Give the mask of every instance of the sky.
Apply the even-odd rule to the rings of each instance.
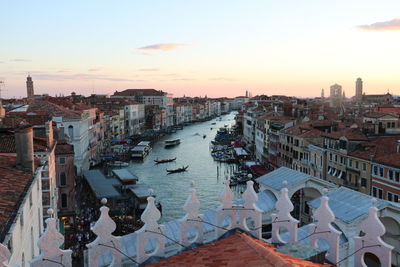
[[[400,95],[400,0],[338,0],[332,1],[310,0],[142,0],[117,1],[101,0],[60,0],[14,1],[0,0],[1,5],[0,28],[0,80],[4,81],[2,88],[2,98],[26,97],[26,77],[29,73],[34,80],[35,94],[68,95],[73,91],[79,94],[109,94],[129,88],[154,88],[172,93],[176,96],[205,96],[212,97],[244,95],[246,89],[253,94],[282,94],[300,97],[311,97],[320,96],[322,87],[327,97],[330,85],[336,83],[341,84],[348,97],[355,94],[355,80],[360,76],[364,82],[364,92],[368,94],[391,93]]]

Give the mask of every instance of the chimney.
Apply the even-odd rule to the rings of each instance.
[[[24,171],[32,173],[34,172],[34,161],[33,138],[33,131],[32,126],[28,125],[23,125],[16,129],[15,134],[16,151],[17,157],[16,156],[17,162],[17,168]]]
[[[46,133],[47,145],[50,150],[53,147],[54,141],[53,128],[52,121],[49,121],[45,123],[46,131]]]

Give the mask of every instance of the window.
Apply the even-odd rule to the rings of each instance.
[[[332,160],[332,153],[329,154],[330,158],[329,156],[331,162]]]
[[[352,167],[352,159],[349,159],[349,166]]]
[[[384,170],[381,166],[379,169],[379,174],[382,178],[384,175]]]
[[[73,126],[71,124],[68,128],[68,134],[70,138],[73,138],[74,136]]]
[[[68,202],[67,198],[67,194],[61,194],[61,207],[63,208],[67,208],[67,203],[68,205],[67,200]]]
[[[22,210],[20,217],[20,226],[23,227],[24,223],[24,214]]]
[[[365,172],[366,170],[366,163],[363,163],[362,166],[364,167],[362,167]]]
[[[387,195],[388,195],[387,200],[389,201],[393,201],[393,194],[390,192],[388,192]]]
[[[367,185],[367,179],[365,178],[361,178],[361,186],[366,187]]]
[[[396,182],[400,182],[400,172],[396,172],[395,175],[395,180]]]
[[[379,199],[383,199],[383,190],[379,188],[374,187],[372,188],[373,194],[373,196],[379,198]]]
[[[359,167],[359,162],[357,161],[355,161],[355,168],[358,169]]]
[[[66,186],[67,184],[66,180],[66,176],[65,172],[61,172],[60,175],[60,186]]]
[[[394,176],[393,173],[394,175],[393,170],[389,170],[388,173],[388,178],[391,180],[393,180],[394,177],[392,176]]]
[[[338,160],[338,156],[336,155],[335,155],[335,162],[339,161]]]
[[[30,207],[32,207],[32,203],[33,205],[32,200],[32,191],[29,196],[29,201]]]
[[[352,175],[350,172],[348,175],[348,180],[351,184],[352,180]]]
[[[59,164],[65,164],[66,160],[65,157],[60,157],[59,160]]]
[[[378,167],[377,166],[373,166],[373,173],[374,175],[378,175]]]

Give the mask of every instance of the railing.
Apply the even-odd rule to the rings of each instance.
[[[88,249],[86,254],[89,267],[100,266],[121,266],[129,263],[134,266],[148,263],[148,259],[152,257],[167,257],[191,248],[192,244],[204,244],[206,234],[209,236],[214,234],[208,241],[216,240],[229,230],[239,228],[261,240],[262,220],[262,211],[257,206],[258,196],[254,190],[253,181],[248,181],[246,190],[242,195],[242,205],[234,205],[234,195],[227,182],[223,193],[220,198],[221,205],[215,212],[215,222],[209,222],[205,220],[203,214],[199,214],[200,203],[196,196],[196,190],[192,189],[184,207],[186,215],[177,222],[179,226],[179,233],[174,237],[167,236],[166,225],[158,224],[161,214],[155,205],[153,197],[149,197],[147,206],[140,219],[144,222],[143,227],[134,233],[119,237],[111,235],[116,228],[116,224],[110,217],[106,199],[102,199],[101,215],[91,230],[98,236],[94,241],[86,245]],[[339,251],[339,237],[342,233],[331,225],[336,219],[329,205],[326,188],[319,207],[314,213],[315,224],[309,224],[309,233],[308,237],[312,246],[317,247],[317,241],[321,238],[328,242],[330,248],[326,258],[336,266],[342,266],[350,256],[354,258],[354,266],[361,266],[362,257],[366,253],[373,253],[379,258],[382,267],[390,267],[393,247],[385,243],[381,237],[385,232],[385,228],[377,215],[378,209],[374,206],[377,202],[373,199],[372,205],[369,209],[369,215],[361,224],[360,229],[366,235],[354,238],[354,253],[346,253],[346,257],[340,258]],[[65,238],[56,229],[56,219],[49,217],[46,221],[47,227],[38,243],[41,254],[30,261],[30,267],[54,267],[58,266],[71,267],[71,250],[60,250]],[[284,244],[302,241],[297,239],[298,223],[290,214],[294,207],[288,195],[287,183],[285,180],[275,207],[277,212],[271,215],[272,223],[272,242],[276,244]],[[8,262],[11,254],[4,245],[0,244],[0,267],[9,267]],[[280,230],[283,226],[290,232],[290,239],[287,243],[280,237]],[[214,229],[214,233],[206,231],[205,225],[211,225]],[[52,216],[53,212],[49,209],[49,215]],[[248,223],[249,217],[252,223]],[[224,223],[228,219],[229,223]]]

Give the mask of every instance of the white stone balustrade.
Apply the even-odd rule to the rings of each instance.
[[[242,210],[239,209],[239,214],[240,218],[239,223],[239,227],[250,233],[257,238],[262,239],[262,211],[256,205],[258,200],[258,196],[254,189],[254,181],[248,181],[246,191],[241,195],[244,201],[244,205]],[[249,223],[247,219],[252,219]],[[250,222],[252,225],[248,225]]]
[[[30,261],[30,267],[51,267],[57,265],[67,267],[72,267],[71,257],[72,251],[70,250],[61,250],[60,248],[64,242],[64,237],[59,232],[56,227],[57,220],[51,217],[46,219],[46,224],[47,226],[45,231],[41,237],[38,242],[39,247],[41,252],[39,256],[35,258]],[[48,213],[51,216],[53,215],[53,210],[49,208]]]
[[[92,242],[86,245],[88,249],[88,261],[89,267],[97,267],[102,259],[101,258],[103,254],[111,253],[112,257],[112,261],[110,265],[108,265],[112,267],[121,265],[121,253],[119,252],[121,249],[121,238],[112,235],[116,228],[116,224],[110,217],[108,213],[109,212],[109,208],[105,206],[107,202],[108,201],[105,199],[100,200],[103,205],[100,209],[101,214],[98,220],[92,228],[91,230],[97,235],[97,238]]]
[[[0,243],[0,267],[10,267],[10,265],[8,265],[8,261],[10,257],[10,252],[7,247]]]
[[[364,261],[364,254],[369,253],[373,254],[380,260],[380,266],[385,267],[390,267],[391,265],[392,253],[393,247],[385,242],[380,238],[385,234],[385,228],[383,224],[378,217],[378,209],[374,206],[378,200],[374,199],[373,198],[372,203],[373,206],[369,208],[369,215],[361,224],[360,230],[365,234],[354,238],[355,247],[354,264],[356,267],[367,266]]]
[[[281,238],[280,233],[280,229],[285,228],[290,234],[290,239],[288,243],[293,243],[297,241],[298,225],[299,221],[292,217],[290,213],[294,208],[294,207],[288,196],[287,181],[283,181],[284,188],[281,189],[281,193],[279,198],[276,203],[275,207],[278,212],[271,215],[272,223],[272,243],[278,243],[285,244],[286,242]]]
[[[189,196],[184,205],[184,210],[186,211],[186,215],[181,219],[179,221],[181,228],[181,233],[180,244],[183,244],[182,249],[183,249],[193,243],[202,243],[204,238],[203,215],[199,213],[200,206],[200,202],[197,198],[195,189],[192,189]],[[189,238],[189,233],[193,228],[196,233],[193,238]]]
[[[130,240],[136,241],[135,251],[122,251],[122,238],[111,235],[117,226],[109,215],[109,210],[106,206],[106,199],[102,200],[101,214],[99,219],[91,229],[98,236],[92,243],[88,244],[88,257],[87,262],[90,267],[104,265],[116,267],[128,260],[137,264],[145,263],[151,256],[165,257],[165,246],[168,239],[164,225],[157,224],[161,216],[160,212],[156,207],[154,198],[149,196],[147,206],[141,217],[144,224],[142,228],[131,234]],[[256,205],[258,197],[253,187],[253,181],[248,181],[246,190],[242,195],[243,205],[233,205],[234,195],[227,182],[220,198],[221,206],[215,211],[216,221],[214,227],[215,234],[206,240],[211,241],[217,239],[228,230],[238,228],[250,233],[256,237],[261,238],[262,211]],[[392,247],[384,242],[381,237],[385,232],[385,227],[377,216],[378,209],[374,206],[369,208],[369,215],[362,223],[360,229],[365,235],[354,238],[355,247],[354,252],[354,266],[366,266],[363,260],[365,253],[371,253],[378,257],[382,267],[390,267]],[[309,241],[316,248],[319,238],[327,241],[330,247],[326,258],[332,263],[341,263],[337,266],[345,266],[346,258],[339,260],[339,239],[341,232],[332,227],[335,217],[329,206],[329,200],[328,196],[322,196],[320,206],[315,212],[314,217],[316,222],[309,225]],[[192,189],[184,206],[185,216],[179,220],[180,236],[177,240],[173,240],[176,247],[168,251],[168,256],[178,253],[192,244],[205,242],[204,225],[213,223],[204,221],[203,215],[199,213],[200,203],[196,196],[196,190]],[[30,261],[30,267],[56,267],[60,266],[71,267],[71,250],[61,250],[60,246],[64,243],[64,237],[56,230],[56,219],[50,218],[46,220],[47,225],[46,230],[38,243],[42,254]],[[272,214],[272,243],[285,243],[280,236],[279,230],[282,226],[290,232],[290,243],[297,242],[297,233],[298,221],[292,217],[290,213],[294,208],[288,196],[288,191],[285,182],[276,205],[277,213]],[[6,246],[0,243],[0,267],[11,267],[9,263],[10,253]],[[229,226],[223,225],[224,220],[228,216],[231,221]],[[113,260],[108,260],[111,253]],[[247,222],[250,217],[252,225]]]
[[[235,228],[239,226],[237,222],[236,212],[233,208],[234,193],[231,190],[229,185],[229,181],[228,181],[226,182],[225,183],[225,187],[219,199],[221,202],[221,206],[217,209],[216,214],[216,224],[217,226],[215,231],[216,235],[215,238],[217,239],[222,235],[229,229]],[[228,227],[223,227],[223,223],[225,219],[229,219],[230,223],[229,223]]]
[[[329,245],[329,250],[326,257],[330,262],[335,263],[339,261],[339,241],[341,232],[335,229],[332,225],[335,219],[334,214],[329,206],[329,198],[326,196],[321,196],[321,202],[320,207],[315,211],[314,218],[317,222],[309,225],[309,232],[313,234],[309,237],[311,245],[317,248],[318,246],[318,241],[323,238]],[[326,194],[327,192],[327,188],[322,191]]]
[[[161,217],[161,214],[155,205],[155,200],[152,196],[147,198],[148,202],[147,206],[140,219],[144,222],[144,226],[142,228],[135,232],[137,236],[136,251],[137,249],[137,262],[142,263],[152,256],[156,256],[163,257],[165,250],[165,236],[164,238],[165,230],[165,225],[158,225],[158,221]],[[155,247],[154,251],[148,252],[145,250],[152,239],[155,243]]]

